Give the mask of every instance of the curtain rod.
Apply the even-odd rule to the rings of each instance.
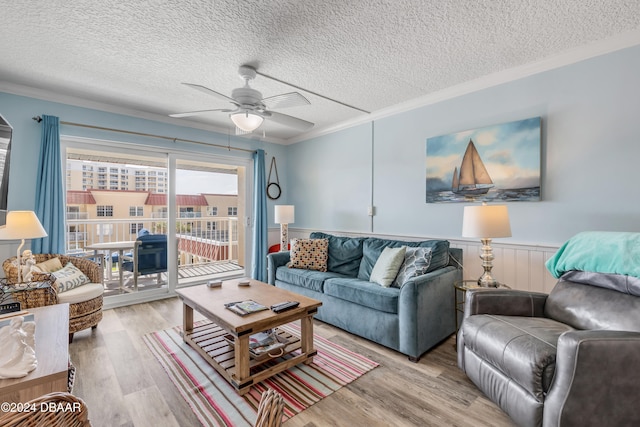
[[[257,150],[255,150],[221,145],[180,138],[176,138],[153,134],[131,131],[97,126],[77,123],[64,121],[60,121],[60,124],[65,125],[87,128],[121,133],[169,140],[175,142],[179,141],[226,149],[229,150],[235,150],[253,153]],[[39,124],[42,120],[41,116],[36,116],[31,118]]]

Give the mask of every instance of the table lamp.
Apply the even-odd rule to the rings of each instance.
[[[21,250],[25,243],[25,239],[29,239],[46,237],[47,233],[41,224],[34,211],[8,211],[6,221],[6,226],[0,229],[0,240],[16,240],[21,239],[21,243],[17,249],[18,277],[17,283],[22,283],[21,270]]]
[[[280,224],[281,228],[280,239],[280,251],[288,251],[288,224],[295,222],[295,210],[293,205],[275,205],[275,223]]]
[[[497,287],[500,285],[491,275],[493,256],[491,245],[492,238],[511,237],[511,231],[507,205],[488,205],[484,203],[480,206],[464,206],[462,237],[469,237],[480,238],[482,245],[482,251],[480,255],[484,272],[478,280],[478,285],[482,287]]]

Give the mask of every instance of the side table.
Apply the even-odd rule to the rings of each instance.
[[[9,283],[4,279],[0,279],[0,304],[7,302],[20,302],[22,310],[39,307],[57,304],[56,294],[49,281],[41,281],[18,284]]]
[[[28,311],[34,314],[36,325],[35,335],[36,355],[38,363],[37,368],[22,378],[8,379],[0,379],[0,402],[25,402],[45,394],[58,391],[63,392],[68,391],[68,377],[69,363],[68,340],[69,304],[58,304],[51,306],[29,309]]]
[[[504,284],[500,284],[497,288],[482,287],[478,285],[478,279],[468,279],[460,281],[454,283],[455,293],[455,308],[456,328],[456,332],[458,331],[461,323],[462,317],[464,313],[464,307],[466,295],[466,292],[471,289],[510,289],[510,287]]]

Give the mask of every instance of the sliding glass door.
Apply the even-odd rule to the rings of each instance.
[[[67,229],[66,250],[68,254],[92,258],[103,265],[104,275],[105,297],[152,290],[167,292],[169,272],[167,237],[166,229],[158,217],[158,212],[167,212],[168,174],[167,155],[148,152],[132,153],[126,150],[119,150],[112,147],[107,151],[98,147],[91,149],[69,146],[66,151],[66,219]],[[152,251],[151,244],[142,239],[155,235],[153,246],[160,249]]]
[[[178,238],[179,267],[178,272],[178,286],[184,286],[209,280],[245,274],[245,236],[246,200],[245,193],[245,166],[183,158],[178,158],[176,162],[176,177],[175,202],[177,211],[176,220],[176,230]]]
[[[67,254],[91,258],[102,264],[104,271],[105,301],[113,306],[150,299],[172,292],[176,287],[204,283],[209,280],[243,276],[247,275],[249,236],[247,226],[251,200],[248,196],[248,173],[252,173],[249,160],[204,156],[192,157],[187,153],[169,152],[161,153],[147,148],[115,143],[79,143],[70,139],[64,141],[66,157],[66,197]]]

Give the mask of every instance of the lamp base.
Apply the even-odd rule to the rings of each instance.
[[[21,239],[21,243],[18,248],[16,256],[18,267],[17,284],[22,283],[22,266],[21,255],[21,251],[25,243],[25,239]]]
[[[490,272],[485,271],[482,276],[478,279],[478,286],[483,287],[495,287],[495,288],[499,287],[499,282],[492,277],[490,273]]]
[[[482,245],[482,251],[480,257],[483,261],[482,265],[484,269],[484,272],[478,280],[478,285],[481,287],[499,287],[499,283],[493,278],[491,274],[492,266],[492,262],[494,258],[492,251],[491,244],[491,239],[485,238],[481,239]]]
[[[281,225],[280,242],[280,251],[283,252],[288,250],[288,224],[279,224]]]

